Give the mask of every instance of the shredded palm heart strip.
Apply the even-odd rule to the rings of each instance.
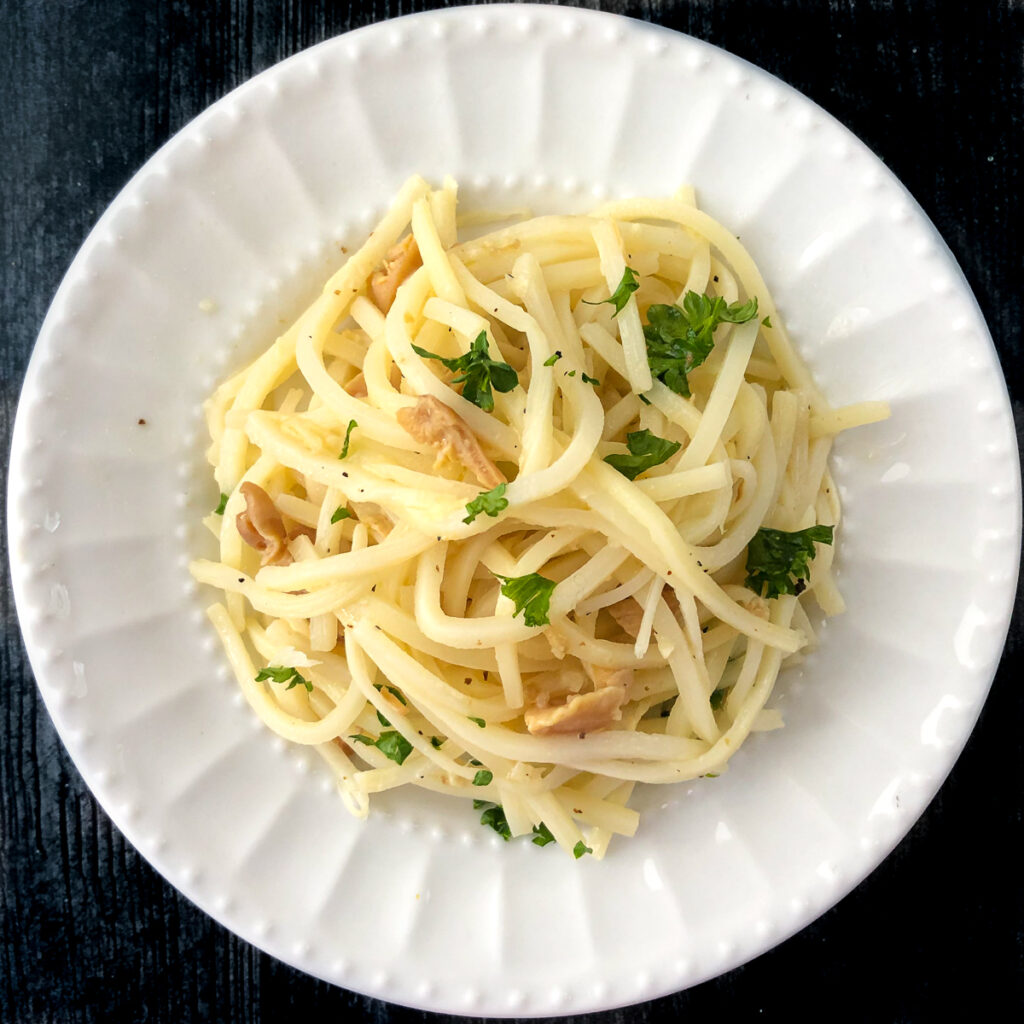
[[[667,783],[720,773],[750,732],[780,724],[765,706],[784,660],[814,639],[801,603],[812,595],[827,615],[843,610],[830,570],[834,548],[819,543],[804,593],[767,600],[744,588],[746,546],[760,527],[789,531],[839,523],[840,505],[826,462],[834,432],[886,416],[879,402],[834,411],[826,403],[787,337],[760,273],[734,236],[692,204],[692,189],[668,200],[630,199],[608,203],[586,216],[538,216],[468,241],[457,241],[455,182],[434,190],[418,176],[404,185],[384,219],[291,328],[245,370],[223,383],[207,403],[211,462],[227,507],[207,521],[220,542],[220,560],[192,563],[194,578],[224,591],[209,612],[247,700],[275,733],[316,749],[333,770],[348,809],[365,817],[371,794],[407,784],[486,803],[485,819],[508,835],[552,836],[565,851],[603,856],[612,834],[634,835],[639,815],[626,805],[636,782]],[[681,305],[689,291],[733,304],[757,298],[756,318],[717,326],[710,355],[688,375],[689,398],[651,374],[643,327],[652,304]],[[669,457],[630,478],[604,459],[627,454],[627,435],[645,430],[668,442]],[[547,580],[549,605],[518,609],[502,582],[533,574]],[[475,345],[494,372],[486,389],[451,365]],[[609,300],[629,267],[638,285],[618,309]]]

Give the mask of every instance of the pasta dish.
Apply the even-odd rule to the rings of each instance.
[[[192,563],[194,578],[223,592],[209,612],[245,697],[267,725],[286,740],[312,747],[328,763],[350,812],[366,817],[373,793],[414,785],[472,801],[466,812],[505,837],[557,844],[574,856],[603,856],[612,835],[633,835],[639,815],[627,805],[635,785],[717,776],[750,733],[782,724],[766,705],[783,664],[815,641],[808,601],[830,616],[844,607],[831,571],[841,504],[827,462],[835,434],[888,415],[882,402],[831,408],[792,346],[759,271],[735,236],[696,206],[692,188],[667,199],[630,198],[607,202],[585,216],[459,215],[454,181],[435,189],[419,177],[408,180],[363,246],[352,253],[298,320],[249,366],[217,388],[206,409],[220,505],[207,521],[219,544],[219,558]]]

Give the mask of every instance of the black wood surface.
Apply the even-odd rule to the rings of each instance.
[[[112,0],[0,0],[0,347],[2,448],[7,451],[20,382],[46,308],[68,264],[96,218],[143,161],[203,108],[248,77],[305,46],[366,23],[437,5],[417,2],[316,3],[296,0],[116,2]],[[0,1020],[16,1022],[358,1020],[400,1023],[440,1018],[363,998],[314,980],[254,950],[207,918],[161,879],[109,823],[69,761],[46,715],[27,664],[14,612],[4,546],[3,639],[0,654]],[[1019,428],[1022,407],[1021,290],[1021,139],[1024,50],[1024,6],[1019,2],[900,2],[896,0],[654,0],[596,5],[694,34],[758,64],[806,93],[863,138],[905,183],[946,239],[980,302],[1002,360]],[[931,1021],[1003,1004],[1013,1018],[1024,1006],[1024,887],[1021,615],[1019,609],[990,699],[965,753],[930,808],[893,855],[840,905],[795,937],[746,966],[684,993],[588,1020],[606,1022],[717,1018]]]

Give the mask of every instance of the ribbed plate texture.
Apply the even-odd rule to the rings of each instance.
[[[350,33],[291,58],[219,101],[152,158],[99,221],[60,288],[33,356],[16,424],[9,499],[12,564],[24,633],[44,700],[79,770],[119,828],[174,885],[230,929],[288,963],[354,990],[425,1008],[486,1015],[562,1014],[636,1002],[704,980],[767,949],[837,902],[903,837],[954,763],[985,698],[1007,627],[1019,553],[1020,509],[1016,450],[1006,393],[987,331],[958,267],[919,208],[873,154],[817,107],[764,72],[697,40],[610,16],[564,8],[490,7],[423,14]],[[756,258],[802,353],[831,401],[889,400],[892,419],[840,438],[832,463],[846,509],[837,564],[849,611],[826,625],[819,650],[783,676],[774,699],[788,727],[750,740],[722,778],[639,791],[642,827],[633,841],[616,841],[603,863],[500,840],[457,803],[406,792],[377,800],[368,823],[351,820],[315,758],[270,736],[238,695],[203,613],[214,596],[191,583],[186,563],[207,547],[198,521],[217,501],[206,465],[200,406],[217,381],[269,344],[365,234],[411,172],[459,179],[464,204],[580,211],[609,196],[670,193],[683,182],[696,184],[701,205],[732,228]]]

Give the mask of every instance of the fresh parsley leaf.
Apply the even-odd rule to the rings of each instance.
[[[254,681],[265,681],[269,680],[279,684],[288,683],[287,691],[298,685],[304,685],[308,692],[313,692],[313,684],[302,676],[295,667],[288,667],[269,666],[260,670]]]
[[[469,720],[475,723],[478,727],[483,728],[487,725],[484,719],[479,717],[467,716]]]
[[[533,844],[543,847],[555,841],[554,836],[545,824],[542,822],[538,825],[533,826],[534,837],[532,840]]]
[[[815,554],[814,542],[833,544],[833,526],[818,525],[799,531],[789,532],[765,528],[759,529],[749,544],[746,563],[747,576],[744,584],[756,593],[768,599],[785,594],[799,595],[805,588],[809,570],[808,564]]]
[[[627,266],[617,287],[608,299],[597,302],[588,302],[588,304],[599,304],[608,303],[613,305],[615,310],[613,317],[617,315],[624,308],[633,292],[639,288],[638,272]]]
[[[642,403],[648,406],[651,406],[651,401],[643,394],[638,394],[637,396]]]
[[[511,839],[511,831],[503,808],[499,805],[495,805],[486,809],[481,816],[480,823],[490,827],[507,841]]]
[[[478,799],[474,799],[472,802],[473,807],[476,811],[484,808],[488,806],[490,802],[488,801]]]
[[[355,419],[351,419],[348,423],[344,439],[342,450],[338,457],[340,461],[344,459],[348,456],[351,436],[353,430],[359,425]]]
[[[332,515],[330,521],[332,525],[342,520],[347,519],[352,517],[352,512],[343,506],[339,506]]]
[[[541,364],[546,367],[553,366],[558,360],[562,358],[562,352],[557,350]]]
[[[593,852],[592,848],[586,846],[584,842],[580,839],[574,847],[573,851],[574,856],[577,860],[586,854],[592,854]]]
[[[385,728],[389,728],[391,725],[390,721],[378,710],[376,712],[376,716],[381,725],[385,727]]]
[[[713,298],[688,290],[681,306],[658,304],[651,305],[647,312],[648,322],[643,328],[647,346],[648,360],[652,374],[674,392],[685,397],[691,396],[687,374],[706,360],[714,345],[713,334],[716,327],[723,322],[740,324],[753,319],[758,311],[756,297],[743,304],[735,303],[729,306],[720,295]]]
[[[531,627],[549,624],[549,611],[551,595],[556,586],[555,582],[535,573],[531,573],[520,577],[508,577],[495,574],[501,582],[501,594],[515,602],[514,617],[522,612],[525,624]]]
[[[761,322],[765,326],[771,328],[773,327],[769,316],[765,316]]]
[[[596,378],[592,377],[585,373],[581,371],[581,379],[586,383],[596,386],[600,386],[601,381]]]
[[[565,373],[565,376],[571,377],[575,377],[576,375],[576,371],[574,370],[570,370]]]
[[[627,447],[630,454],[613,454],[605,457],[604,461],[620,472],[630,480],[634,480],[641,473],[668,460],[680,448],[681,444],[655,435],[649,429],[627,433]]]
[[[412,751],[413,747],[406,738],[396,731],[388,731],[381,734],[375,744],[380,751],[387,757],[398,764],[401,765]]]
[[[385,689],[401,704],[404,706],[408,705],[407,699],[404,696],[400,691],[391,685],[382,684],[374,684],[375,689],[381,692]]]
[[[467,524],[472,523],[478,515],[482,513],[492,517],[497,517],[501,511],[508,507],[509,502],[504,496],[508,484],[502,482],[487,492],[482,492],[465,506],[468,514],[462,521]]]
[[[482,769],[477,771],[472,781],[473,786],[485,786],[490,784],[493,779],[493,774],[490,770]]]
[[[441,749],[444,741],[440,737],[436,736],[432,736],[430,740],[431,746],[435,749]]]
[[[401,765],[414,748],[398,731],[391,730],[382,733],[377,740],[364,734],[353,734],[348,737],[350,740],[370,746],[375,746],[388,758]],[[378,718],[382,717],[378,713]]]
[[[420,357],[439,360],[445,367],[457,374],[450,383],[463,383],[462,396],[488,413],[495,407],[492,388],[501,393],[509,393],[519,384],[517,372],[508,364],[490,358],[486,331],[481,331],[472,343],[470,351],[456,358],[445,358],[415,345],[411,346]]]
[[[228,499],[228,495],[224,493],[221,493],[219,502],[213,513],[222,516],[224,513]]]
[[[723,706],[728,690],[723,688],[724,689],[717,689],[710,695],[710,707],[714,710],[718,710]]]
[[[720,773],[712,773],[708,772],[701,776],[703,778],[711,778],[711,779],[720,777]]]

